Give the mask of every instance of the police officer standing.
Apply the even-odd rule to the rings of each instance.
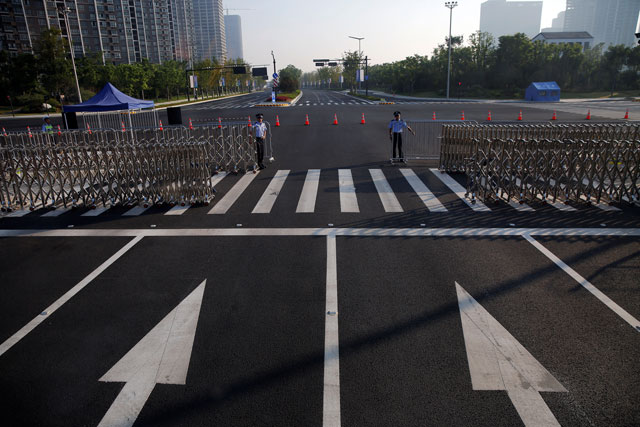
[[[254,133],[256,144],[256,151],[257,161],[259,169],[264,169],[267,167],[263,164],[264,150],[264,144],[266,139],[267,133],[267,129],[266,125],[263,121],[263,114],[260,113],[256,115],[257,120],[254,125]]]
[[[404,158],[402,150],[402,133],[404,128],[408,129],[414,136],[415,133],[408,125],[405,121],[400,118],[401,113],[398,111],[393,112],[394,119],[390,121],[389,128],[389,136],[393,143],[392,162],[395,158],[404,161]],[[396,157],[396,145],[398,149],[398,157]]]
[[[42,126],[42,132],[50,134],[53,134],[53,126],[51,123],[50,116],[49,118],[48,116],[44,118],[44,122]]]

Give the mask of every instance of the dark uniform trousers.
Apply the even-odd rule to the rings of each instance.
[[[258,166],[263,166],[264,148],[264,138],[258,137],[256,139],[256,153]]]
[[[402,133],[400,132],[393,132],[393,158],[399,158],[403,158],[402,145]],[[396,156],[396,145],[397,147],[399,156],[397,157]]]

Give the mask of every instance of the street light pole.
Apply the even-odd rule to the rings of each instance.
[[[69,45],[73,71],[75,79],[78,98],[80,103],[82,103],[82,98],[79,85],[75,63],[73,46],[72,43],[71,34],[68,19],[68,14],[71,10],[67,7],[59,7],[59,11],[63,14]]]
[[[276,66],[276,62],[275,57],[273,51],[271,51],[272,57],[273,59],[274,75],[277,74]],[[277,97],[277,86],[274,86],[273,89],[274,92]],[[274,83],[276,79],[274,76]]]
[[[446,90],[447,100],[450,96],[450,75],[451,61],[452,39],[451,31],[452,29],[452,9],[458,5],[457,1],[445,1],[445,6],[450,9],[450,23],[449,36],[448,59],[447,85],[447,92]]]
[[[358,52],[359,53],[358,58],[359,63],[361,60],[361,53],[362,55],[361,48],[361,41],[365,38],[363,37],[347,36],[350,38],[358,40],[359,47]],[[360,70],[360,64],[358,64],[358,74]],[[361,83],[359,80],[359,90],[361,87]]]

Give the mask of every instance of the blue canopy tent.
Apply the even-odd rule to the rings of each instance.
[[[560,94],[561,90],[556,82],[552,81],[553,82],[534,82],[526,89],[525,98],[526,101],[551,102],[556,102],[560,100]]]
[[[82,103],[74,105],[63,106],[63,112],[102,112],[107,111],[130,110],[145,109],[154,107],[154,102],[136,99],[125,94],[120,91],[111,84],[107,83],[100,92],[90,99]]]
[[[73,128],[77,128],[77,122],[76,113],[82,113],[83,120],[85,125],[95,129],[118,129],[126,124],[127,128],[154,126],[158,123],[157,113],[154,107],[154,102],[137,99],[124,94],[108,82],[94,97],[80,104],[63,106],[63,114],[66,129],[70,129],[70,123]]]

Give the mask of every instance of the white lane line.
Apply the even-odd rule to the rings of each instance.
[[[390,185],[386,179],[381,169],[369,169],[370,173],[379,196],[385,210],[385,212],[403,212],[403,209],[393,191]]]
[[[400,171],[424,204],[431,212],[447,212],[448,210],[441,204],[437,198],[411,169],[402,168]]]
[[[86,212],[80,216],[90,217],[93,217],[98,216],[110,209],[108,208],[110,207],[103,206],[101,207],[96,207],[95,209],[91,209]]]
[[[0,345],[0,356],[1,356],[39,325],[47,319],[58,309],[88,285],[92,281],[116,261],[130,249],[138,243],[144,236],[138,235],[98,267],[81,281],[68,291],[52,304],[8,339]]]
[[[251,213],[270,213],[275,202],[279,194],[290,171],[291,170],[278,170],[272,179],[267,188]]]
[[[479,200],[473,203],[465,196],[466,190],[456,181],[452,178],[449,174],[442,172],[435,168],[431,168],[430,171],[439,179],[450,189],[452,190],[454,194],[464,201],[471,209],[477,212],[489,212],[492,210]]]
[[[122,214],[122,216],[138,216],[143,213],[150,208],[151,204],[149,206],[145,208],[144,206],[136,206]]]
[[[207,214],[225,214],[237,200],[242,194],[259,173],[248,173],[243,176],[229,191]]]
[[[65,213],[69,212],[72,208],[68,207],[69,208],[59,208],[51,210],[44,214],[40,216],[42,217],[57,217]]]
[[[360,212],[357,200],[356,191],[353,181],[351,170],[347,169],[339,169],[339,192],[340,196],[341,212],[354,213]]]
[[[339,334],[337,280],[337,260],[336,239],[335,235],[331,234],[327,236],[327,259],[326,282],[325,335],[324,358],[323,416],[323,427],[339,427],[341,424],[340,407],[340,384],[339,361]]]
[[[164,229],[153,228],[149,229],[68,229],[0,229],[0,237],[134,237],[138,236],[153,237],[181,237],[246,236],[325,236],[329,234],[340,236],[363,237],[459,237],[464,238],[487,237],[521,237],[525,235],[540,236],[583,237],[587,236],[604,237],[640,237],[640,228],[520,228],[510,227],[508,228],[218,228]]]
[[[185,203],[184,207],[183,205],[179,204],[173,207],[168,211],[163,215],[174,216],[181,215],[185,213],[190,207],[190,203]]]
[[[224,178],[228,175],[228,172],[219,172],[218,174],[214,175],[211,179],[211,187],[213,188]]]
[[[640,332],[640,321],[618,305],[593,285],[565,263],[543,245],[534,239],[531,235],[525,234],[523,237],[533,245],[537,249],[564,271],[583,287],[609,308],[620,317],[632,326],[636,331]]]
[[[315,206],[320,176],[320,169],[309,169],[307,173],[296,211],[296,213],[313,213],[315,210]]]

